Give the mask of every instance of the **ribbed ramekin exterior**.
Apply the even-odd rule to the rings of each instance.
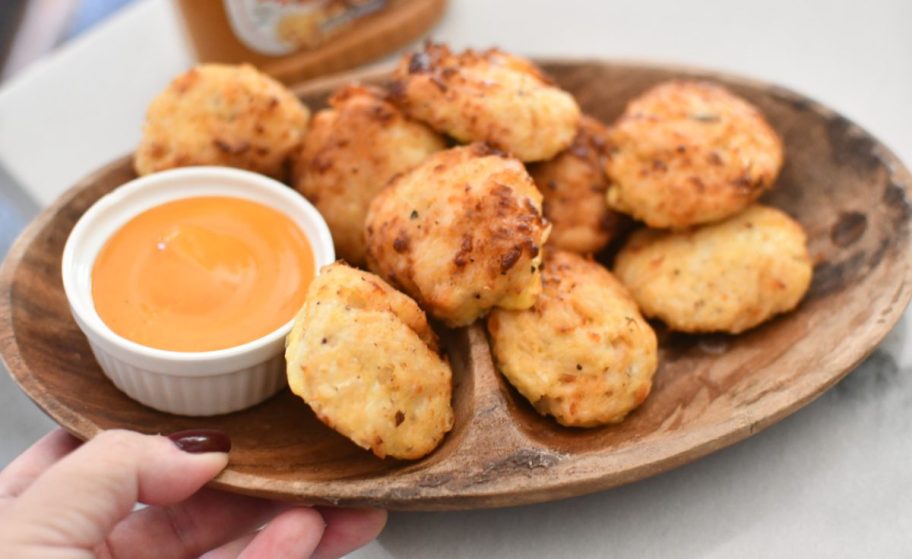
[[[103,371],[116,386],[130,397],[152,408],[169,413],[190,416],[209,416],[233,412],[258,404],[278,392],[286,385],[285,362],[282,353],[265,362],[249,367],[224,373],[202,376],[183,376],[163,374],[131,365],[108,353],[89,339],[89,343],[96,358]]]

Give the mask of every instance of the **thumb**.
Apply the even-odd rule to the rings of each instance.
[[[169,505],[186,499],[219,473],[227,465],[230,443],[226,435],[217,431],[199,431],[178,433],[169,437],[144,435],[122,430],[105,431],[50,468],[19,497],[8,510],[8,519],[0,529],[10,541],[33,544],[91,549],[103,542],[115,525],[130,513],[137,501],[155,505]]]

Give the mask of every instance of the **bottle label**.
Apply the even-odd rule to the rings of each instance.
[[[386,0],[224,0],[226,12],[233,31],[240,41],[253,51],[267,55],[280,56],[304,49],[315,48],[356,19],[374,12],[384,7]]]

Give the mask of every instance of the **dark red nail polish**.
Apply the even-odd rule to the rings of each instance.
[[[211,452],[229,452],[231,445],[230,437],[222,431],[213,429],[196,429],[176,432],[166,436],[182,451],[195,454]]]

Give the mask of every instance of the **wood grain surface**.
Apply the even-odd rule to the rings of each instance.
[[[0,269],[0,353],[18,383],[31,398],[67,429],[84,439],[115,426],[155,434],[202,426],[226,429],[234,442],[229,467],[212,485],[233,491],[311,503],[378,506],[397,509],[454,509],[516,505],[570,497],[630,482],[682,465],[760,431],[816,398],[860,362],[896,323],[912,295],[912,210],[908,201],[912,176],[883,145],[840,115],[804,97],[775,86],[700,70],[603,61],[546,61],[542,63],[563,87],[575,94],[586,112],[609,123],[619,115],[628,99],[657,82],[673,77],[694,76],[721,82],[759,106],[785,140],[787,158],[777,188],[762,199],[796,217],[807,230],[816,267],[812,291],[796,311],[739,336],[670,334],[660,330],[660,363],[651,397],[622,424],[589,430],[563,428],[536,413],[495,371],[483,329],[477,326],[443,334],[454,369],[456,425],[438,449],[426,459],[411,463],[377,459],[320,424],[306,406],[287,391],[247,411],[209,418],[187,418],[157,412],[128,399],[103,376],[69,311],[60,281],[60,258],[67,235],[81,214],[98,198],[133,177],[128,158],[118,160],[77,184],[27,228]],[[382,84],[384,74],[354,74],[303,85],[296,90],[314,109],[323,105],[328,92],[351,78]]]

